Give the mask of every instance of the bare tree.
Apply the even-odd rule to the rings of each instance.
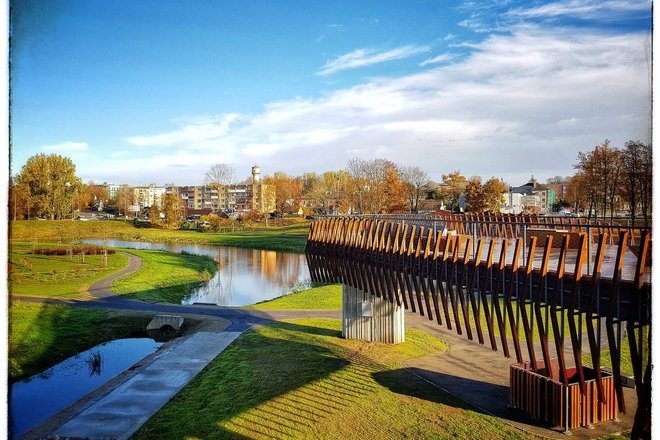
[[[221,186],[231,185],[234,180],[234,171],[232,167],[226,164],[218,163],[213,165],[205,175],[205,183],[209,185],[215,186],[217,189]]]
[[[233,168],[226,164],[219,163],[212,165],[205,175],[205,184],[216,190],[218,194],[218,201],[221,201],[221,192],[227,187],[233,184],[235,177]],[[226,200],[227,208],[235,204],[235,200]],[[217,208],[221,208],[221,207],[219,202]],[[227,193],[231,195],[231,192]]]
[[[410,212],[415,214],[418,210],[418,205],[426,186],[428,186],[430,180],[428,174],[418,166],[404,166],[400,168],[400,172],[401,180],[404,186]]]

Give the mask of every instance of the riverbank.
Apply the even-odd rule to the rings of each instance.
[[[30,242],[70,243],[86,239],[115,239],[129,241],[144,241],[170,243],[196,243],[253,248],[286,252],[304,253],[310,222],[301,218],[288,218],[272,222],[267,226],[263,224],[244,224],[240,230],[213,233],[190,230],[170,230],[153,228],[148,224],[134,224],[130,221],[110,220],[97,220],[84,222],[63,220],[59,221],[45,221],[26,220],[10,221],[9,226],[10,240]]]

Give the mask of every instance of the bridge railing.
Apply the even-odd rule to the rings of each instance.
[[[650,270],[651,232],[647,229],[638,231],[635,252],[630,251],[631,235],[630,228],[617,229],[618,235],[613,240],[604,228],[594,235],[582,230],[573,231],[574,235],[553,228],[544,238],[534,234],[534,224],[503,224],[497,229],[491,220],[472,221],[469,229],[451,230],[451,223],[429,228],[424,222],[435,220],[406,218],[398,221],[369,218],[344,218],[322,219],[311,224],[306,253],[312,280],[319,282],[339,282],[399,304],[471,339],[476,336],[480,343],[502,351],[507,358],[515,354],[518,365],[527,362],[531,369],[566,385],[576,376],[582,395],[587,393],[587,377],[594,375],[598,401],[604,405],[608,399],[601,371],[603,357],[608,349],[618,410],[625,411],[621,374],[622,340],[628,343],[638,397],[638,415],[650,409],[650,361],[651,283]],[[588,341],[592,369],[583,364],[583,339]],[[502,233],[509,226],[521,227],[517,235],[511,238]]]

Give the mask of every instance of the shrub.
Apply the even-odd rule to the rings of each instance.
[[[79,245],[75,246],[63,246],[51,247],[34,249],[30,252],[33,254],[52,256],[57,256],[73,254],[98,255],[102,254],[104,250],[109,254],[114,254],[116,250],[92,245]]]

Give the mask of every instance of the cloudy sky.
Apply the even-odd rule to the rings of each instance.
[[[32,154],[55,153],[71,157],[82,180],[133,184],[201,184],[212,163],[229,163],[241,179],[249,175],[251,165],[260,164],[263,175],[279,171],[294,175],[343,169],[350,158],[387,158],[398,164],[420,166],[435,180],[456,169],[467,176],[500,177],[510,184],[524,184],[532,174],[539,180],[572,174],[576,156],[609,138],[616,147],[631,139],[650,143],[651,2],[638,0],[478,1],[402,0],[255,1],[91,0],[12,1],[11,46],[11,173],[16,174]]]

